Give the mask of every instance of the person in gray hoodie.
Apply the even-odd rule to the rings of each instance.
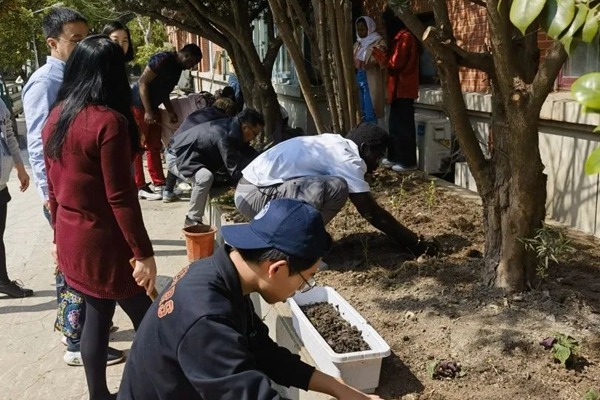
[[[30,289],[24,288],[22,283],[17,280],[10,280],[7,273],[6,256],[5,247],[3,238],[6,225],[7,213],[7,204],[11,199],[7,185],[13,167],[17,169],[17,174],[20,184],[20,189],[23,193],[29,186],[30,178],[25,169],[21,156],[17,139],[13,130],[13,126],[11,118],[11,114],[4,102],[0,98],[0,292],[14,298],[20,298],[32,296],[34,292]]]

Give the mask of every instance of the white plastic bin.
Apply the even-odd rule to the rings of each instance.
[[[317,365],[318,369],[333,376],[340,377],[348,384],[367,393],[374,392],[379,383],[382,358],[391,355],[390,347],[383,339],[349,303],[331,287],[317,287],[305,293],[298,293],[288,300],[291,309],[294,328]],[[318,302],[328,302],[339,310],[341,317],[360,330],[363,338],[369,346],[370,350],[342,354],[334,352],[314,327],[299,307]]]

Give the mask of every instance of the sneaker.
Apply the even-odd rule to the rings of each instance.
[[[21,298],[28,297],[33,295],[33,291],[30,289],[26,289],[21,281],[16,280],[5,283],[0,283],[0,293],[3,293],[13,298]]]
[[[149,184],[147,184],[138,190],[138,198],[141,199],[145,199],[153,201],[156,200],[160,200],[162,199],[162,195],[158,193],[155,193],[150,189]]]
[[[417,243],[415,246],[408,248],[413,254],[415,258],[424,255],[430,257],[435,257],[441,255],[443,252],[443,247],[438,240],[431,236],[424,236],[420,235]]]
[[[384,158],[381,162],[380,165],[383,167],[388,168],[392,168],[396,163],[387,159],[388,158]]]
[[[417,167],[416,165],[410,166],[405,166],[401,164],[396,164],[392,166],[391,169],[396,172],[406,172],[413,171],[417,169]]]
[[[162,195],[162,199],[164,203],[168,203],[177,201],[179,200],[179,196],[174,192],[170,192],[166,190],[163,190]]]
[[[118,331],[119,327],[117,326],[111,321],[111,324],[109,330],[110,333],[114,333],[114,332]],[[61,343],[65,346],[68,346],[68,341],[67,337],[63,335],[61,339]]]
[[[193,220],[186,216],[185,219],[184,224],[184,228],[192,226],[201,225],[205,225],[201,222],[203,221],[199,221]]]
[[[83,366],[83,363],[80,351],[66,351],[63,357],[64,362],[68,365],[73,366]],[[107,360],[106,364],[107,366],[116,364],[123,361],[124,357],[123,352],[119,350],[109,347],[108,349]]]
[[[182,182],[178,184],[177,188],[183,191],[184,192],[190,192],[192,189],[191,185],[186,182]]]
[[[165,185],[153,185],[153,192],[156,193],[161,194],[165,189]]]

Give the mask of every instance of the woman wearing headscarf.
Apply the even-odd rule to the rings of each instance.
[[[357,81],[359,89],[359,97],[362,114],[362,121],[376,123],[384,117],[385,89],[386,68],[387,62],[385,40],[376,31],[376,23],[371,17],[365,16],[361,16],[356,21],[356,28],[357,40],[354,46],[354,59]]]

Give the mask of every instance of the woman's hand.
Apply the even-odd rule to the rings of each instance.
[[[30,178],[25,169],[23,166],[17,166],[17,176],[19,180],[20,184],[20,191],[23,192],[29,187],[30,179]]]
[[[136,260],[135,263],[134,271],[132,275],[138,285],[143,287],[146,289],[146,293],[150,296],[155,286],[155,282],[157,273],[155,259],[153,256],[142,260]]]

